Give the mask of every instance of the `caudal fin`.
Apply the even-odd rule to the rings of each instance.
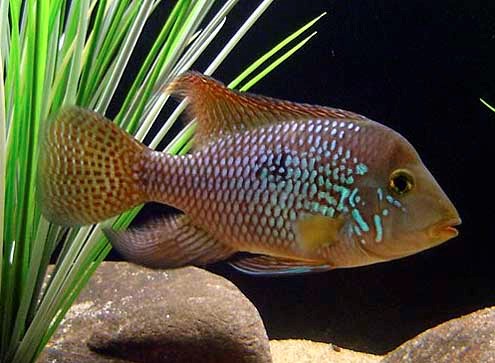
[[[146,146],[134,140],[131,136],[100,114],[79,107],[71,106],[61,110],[50,125],[41,143],[40,160],[38,167],[38,194],[42,212],[49,221],[63,225],[85,225],[99,222],[121,213],[146,201],[146,196],[139,178],[142,159],[149,150]]]

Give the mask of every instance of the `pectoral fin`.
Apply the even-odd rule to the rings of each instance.
[[[129,261],[141,265],[154,268],[173,268],[188,265],[203,265],[224,259],[237,252],[217,241],[206,232],[191,223],[189,217],[182,215],[155,221],[141,228],[120,232],[109,229],[104,229],[105,234],[114,248]]]
[[[283,276],[307,273],[321,272],[330,270],[332,267],[323,263],[320,261],[311,261],[295,260],[287,258],[276,257],[264,255],[258,255],[254,256],[246,257],[233,261],[229,262],[234,268],[242,272],[253,275],[270,276]]]
[[[338,242],[339,238],[339,234],[344,223],[344,218],[340,216],[336,218],[319,215],[309,215],[303,217],[297,221],[295,227],[297,240],[304,251],[314,251],[321,247],[330,245]]]

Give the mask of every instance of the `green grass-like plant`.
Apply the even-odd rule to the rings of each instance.
[[[114,95],[137,42],[154,10],[161,5],[161,0],[0,0],[0,150],[0,362],[26,363],[35,361],[79,293],[111,248],[101,233],[101,224],[72,230],[51,224],[43,218],[36,200],[36,167],[39,154],[38,140],[49,119],[64,104],[75,104],[105,113]],[[192,67],[203,52],[219,33],[237,0],[225,0],[215,14],[211,11],[214,0],[178,0],[158,33],[127,94],[114,121],[140,140],[144,140],[170,96],[164,93],[164,86],[177,75]],[[247,90],[304,45],[315,33],[300,40],[301,36],[318,21],[322,14],[287,37],[248,67],[228,86]],[[203,72],[210,76],[274,0],[263,0]],[[188,151],[194,131],[194,122],[183,129],[164,150],[170,153],[184,153]],[[186,99],[172,113],[149,145],[156,149],[186,106]],[[109,221],[116,228],[125,228],[137,214],[139,207]],[[52,275],[47,280],[46,271],[55,249],[59,244],[61,248]]]
[[[494,107],[484,100],[480,98],[480,102],[489,109],[493,112],[495,112],[495,107]]]

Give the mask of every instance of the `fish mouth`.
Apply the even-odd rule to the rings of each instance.
[[[435,225],[432,230],[432,235],[437,238],[442,238],[440,239],[446,240],[457,236],[459,233],[456,227],[462,223],[461,219],[459,217],[455,217],[440,222]]]

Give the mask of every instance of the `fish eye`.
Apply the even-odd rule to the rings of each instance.
[[[389,182],[389,189],[394,193],[398,195],[403,195],[411,191],[414,187],[414,179],[412,175],[408,170],[402,169],[397,170],[393,171],[390,177]]]

